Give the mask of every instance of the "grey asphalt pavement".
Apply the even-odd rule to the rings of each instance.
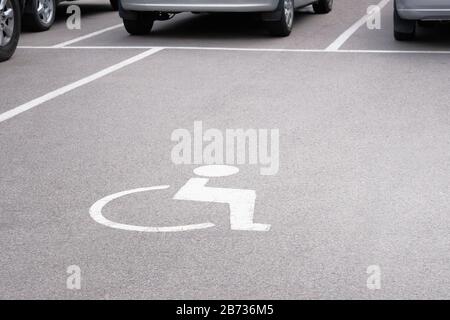
[[[395,43],[392,36],[392,8],[389,4],[381,11],[382,30],[369,30],[363,25],[341,46],[346,52],[328,52],[323,50],[364,15],[368,6],[378,1],[336,0],[335,10],[328,15],[314,15],[308,8],[297,14],[295,28],[290,37],[281,39],[268,37],[260,23],[245,16],[199,15],[183,14],[170,21],[158,23],[153,35],[131,38],[121,27],[77,42],[64,49],[48,48],[122,22],[103,2],[75,2],[88,12],[81,31],[66,30],[63,3],[55,27],[45,33],[25,33],[13,59],[0,65],[2,95],[0,99],[0,114],[42,99],[36,106],[0,123],[0,299],[324,299],[450,299],[450,142],[449,137],[450,115],[450,51],[446,26],[437,26],[438,38],[429,28],[421,31],[417,43]],[[171,159],[173,131],[180,128],[193,129],[194,121],[202,121],[205,129],[279,129],[280,170],[275,176],[261,176],[257,165],[244,164],[237,175],[211,179],[207,186],[256,190],[255,222],[271,224],[270,232],[230,231],[229,208],[223,204],[172,200],[178,189],[194,176],[195,165],[174,165]],[[114,229],[93,220],[88,209],[101,198],[120,191],[159,185],[171,185],[167,190],[132,194],[109,203],[102,213],[112,221],[144,226],[173,226],[210,221],[217,226],[208,229],[166,233],[149,233]],[[142,53],[148,49],[135,47],[191,47],[167,48],[63,93],[56,91]],[[67,289],[67,268],[73,264],[81,268],[81,290]],[[376,265],[381,270],[381,288],[369,289],[367,267]]]

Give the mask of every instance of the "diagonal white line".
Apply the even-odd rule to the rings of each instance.
[[[119,24],[99,30],[95,32],[90,33],[86,35],[75,38],[74,39],[59,43],[51,47],[57,48],[61,48],[72,44],[86,39],[94,37],[101,34],[118,28],[123,26],[123,24]]]
[[[0,114],[0,123],[38,106],[46,102],[64,94],[82,86],[92,82],[107,75],[156,53],[162,50],[162,48],[153,48],[114,65],[104,69],[91,75],[69,84],[30,101],[6,112]]]
[[[342,46],[358,29],[369,21],[369,19],[373,18],[373,13],[369,13],[371,14],[367,14],[360,19],[356,22],[349,28],[343,33],[332,43],[324,50],[328,51],[335,51],[339,50]],[[390,1],[391,0],[382,0],[377,6],[382,10]]]

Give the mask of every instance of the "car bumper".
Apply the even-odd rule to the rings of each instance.
[[[172,12],[253,12],[263,12],[274,11],[278,5],[278,0],[209,0],[120,0],[123,8],[129,11],[149,11]]]
[[[397,0],[396,5],[399,16],[404,19],[413,20],[450,20],[450,0]]]

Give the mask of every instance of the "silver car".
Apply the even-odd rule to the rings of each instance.
[[[397,40],[410,40],[414,38],[417,22],[426,20],[433,21],[450,20],[450,0],[395,0],[394,7],[394,35]]]
[[[261,13],[261,17],[267,24],[268,28],[272,35],[281,36],[288,36],[292,29],[295,8],[305,7],[312,4],[315,12],[321,14],[330,12],[333,4],[333,0],[120,0],[119,11],[124,23],[126,30],[133,35],[140,35],[150,33],[154,21],[159,20],[168,20],[176,14],[182,12],[254,12]]]

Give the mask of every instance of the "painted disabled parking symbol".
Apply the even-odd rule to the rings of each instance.
[[[269,231],[271,225],[267,224],[254,223],[254,211],[256,198],[256,194],[255,190],[226,188],[218,188],[206,185],[211,177],[220,177],[229,176],[238,173],[239,169],[233,166],[219,165],[200,166],[194,170],[194,174],[202,177],[196,177],[189,179],[185,185],[181,187],[173,197],[174,200],[178,200],[204,202],[229,204],[230,224],[231,230],[254,231]],[[213,223],[207,222],[204,223],[162,227],[152,226],[142,226],[125,224],[112,221],[103,216],[102,209],[109,203],[119,198],[132,194],[150,191],[169,189],[169,185],[156,186],[140,188],[124,191],[107,196],[99,200],[90,207],[90,215],[96,222],[112,228],[132,231],[147,232],[175,232],[192,230],[209,228],[215,226]]]

